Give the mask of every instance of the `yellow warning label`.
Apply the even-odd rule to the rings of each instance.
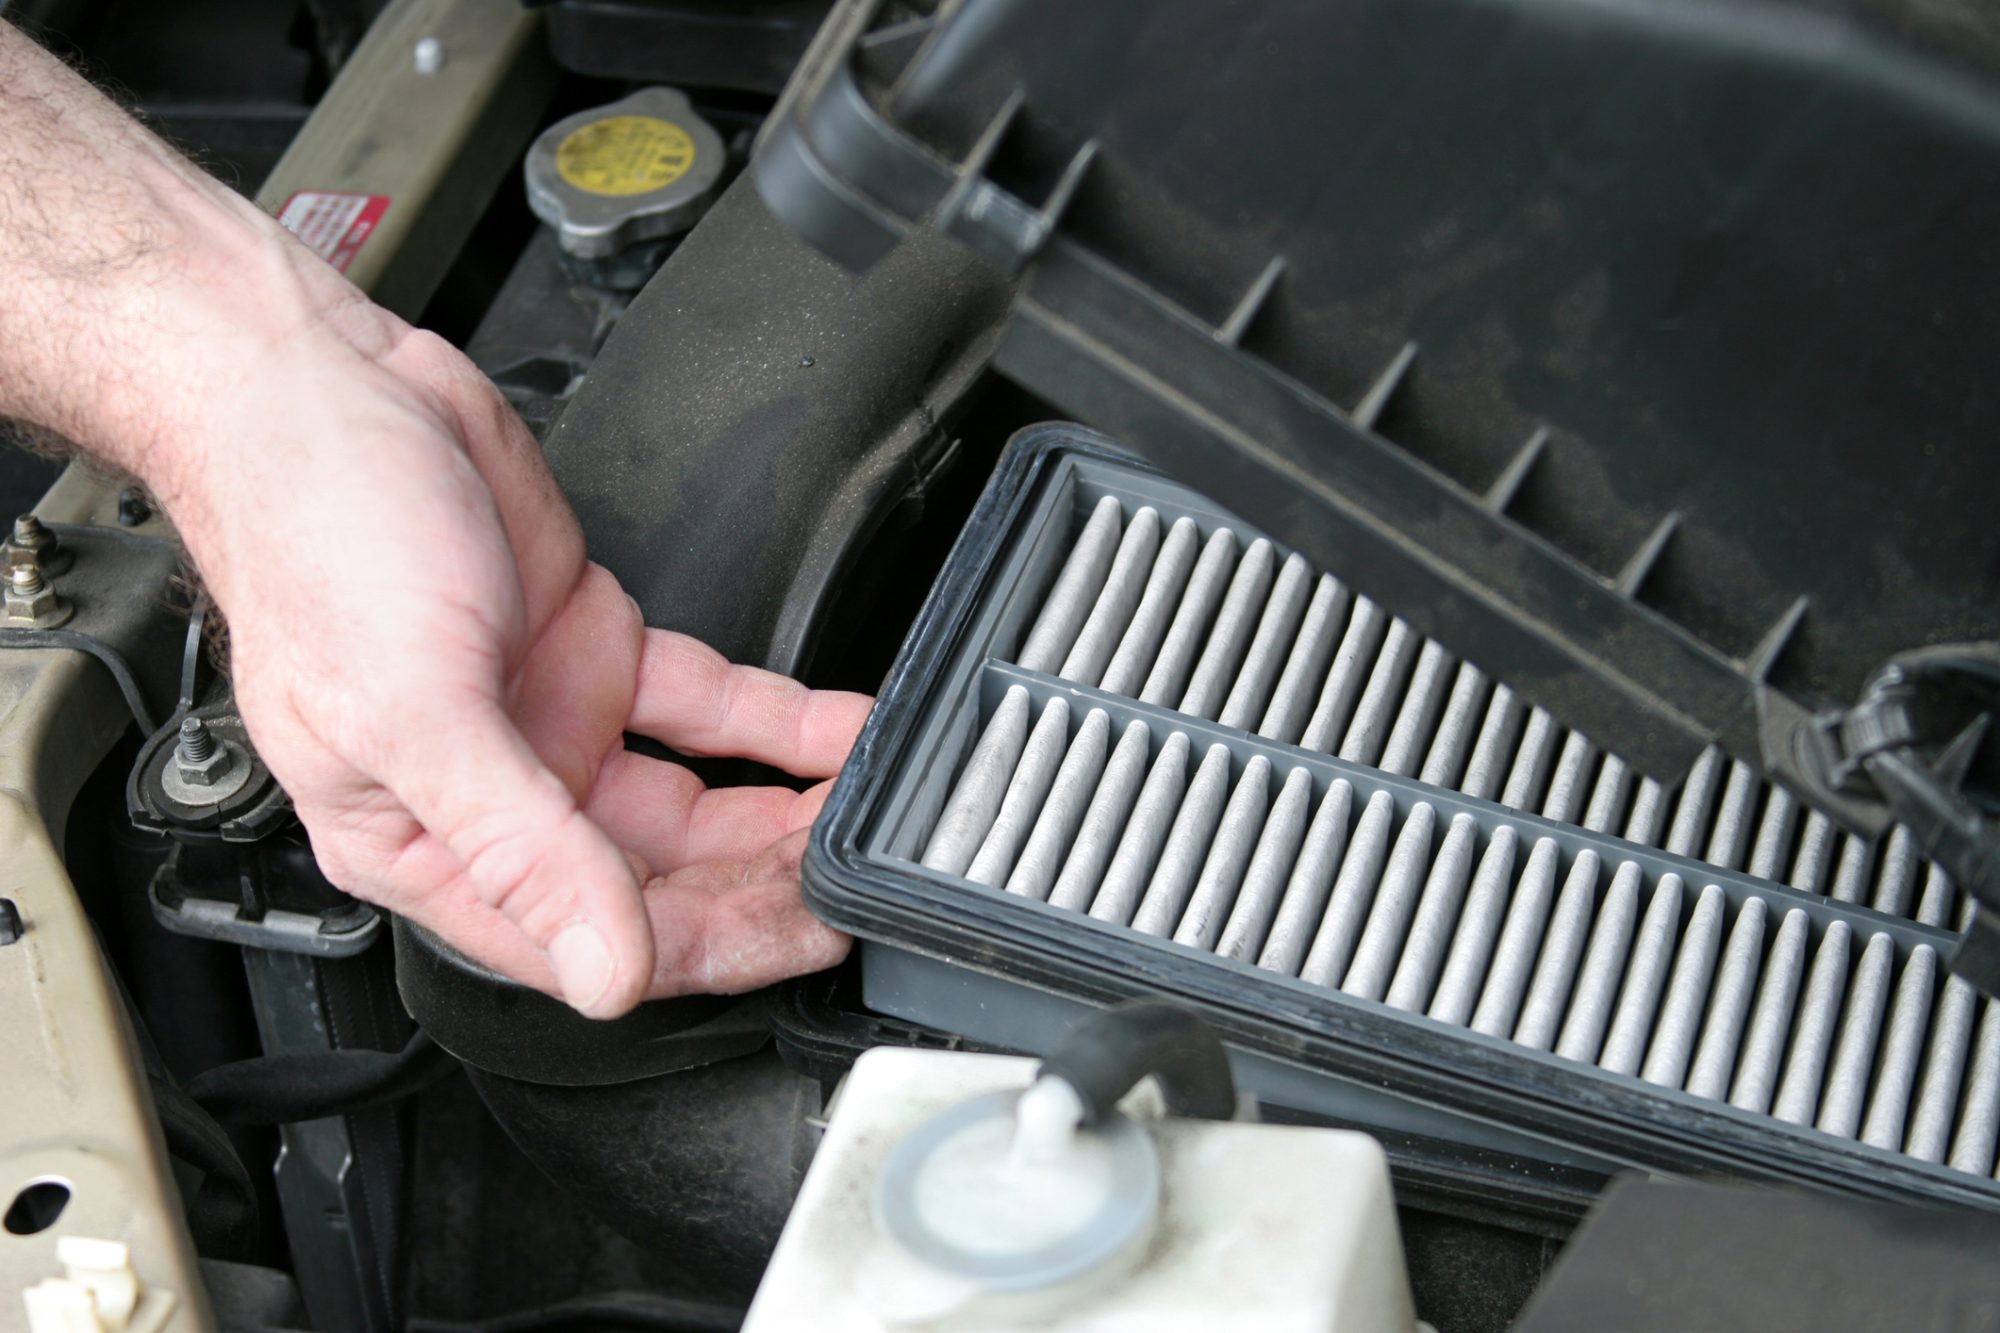
[[[555,162],[562,179],[582,190],[605,196],[633,196],[662,188],[681,178],[695,162],[696,148],[691,136],[677,124],[651,116],[625,115],[598,120],[569,134],[556,149]]]

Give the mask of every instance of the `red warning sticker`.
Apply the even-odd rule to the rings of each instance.
[[[277,220],[338,271],[345,272],[379,223],[391,202],[389,196],[302,190],[293,194],[279,211]]]

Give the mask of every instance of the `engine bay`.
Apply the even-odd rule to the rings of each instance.
[[[1962,7],[1804,0],[1628,6],[1541,0],[1069,7],[1050,0],[321,0],[300,4],[0,3],[387,309],[459,347],[532,431],[587,540],[651,626],[875,707],[803,852],[805,905],[857,943],[840,966],[739,995],[683,995],[596,1020],[333,886],[235,698],[225,632],[156,499],[132,480],[11,450],[0,747],[9,882],[0,892],[0,1326],[161,1331],[915,1328],[1869,1328],[2000,1303],[2000,964],[1990,714],[2000,673],[1985,244],[2000,216],[2000,19]],[[806,783],[750,761],[687,755],[633,732],[624,748],[684,765],[710,787]]]

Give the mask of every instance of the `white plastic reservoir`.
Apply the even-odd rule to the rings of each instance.
[[[1030,1134],[1016,1136],[1013,1098],[1033,1081],[1037,1062],[1021,1058],[883,1048],[862,1055],[834,1099],[829,1126],[747,1318],[745,1333],[1048,1330],[1073,1333],[1413,1333],[1417,1328],[1383,1150],[1366,1135],[1337,1130],[1195,1120],[1111,1117],[1056,1146],[1043,1111],[1032,1112]]]

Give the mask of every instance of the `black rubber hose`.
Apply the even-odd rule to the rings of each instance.
[[[245,1124],[281,1124],[357,1112],[392,1103],[423,1090],[457,1068],[457,1062],[420,1030],[399,1053],[360,1049],[257,1057],[219,1066],[196,1076],[187,1087],[192,1099],[220,1121]]]
[[[260,1260],[260,1228],[258,1195],[241,1157],[222,1126],[170,1078],[149,1074],[149,1085],[168,1154],[201,1172],[201,1180],[187,1206],[189,1229],[200,1256],[250,1263]]]
[[[1236,1109],[1235,1087],[1223,1044],[1210,1026],[1193,1010],[1161,1000],[1130,1002],[1081,1022],[1043,1061],[1038,1073],[1061,1077],[1075,1088],[1086,1105],[1088,1121],[1109,1113],[1126,1093],[1148,1074],[1158,1079],[1168,1111],[1177,1116],[1221,1120],[1232,1119]]]

